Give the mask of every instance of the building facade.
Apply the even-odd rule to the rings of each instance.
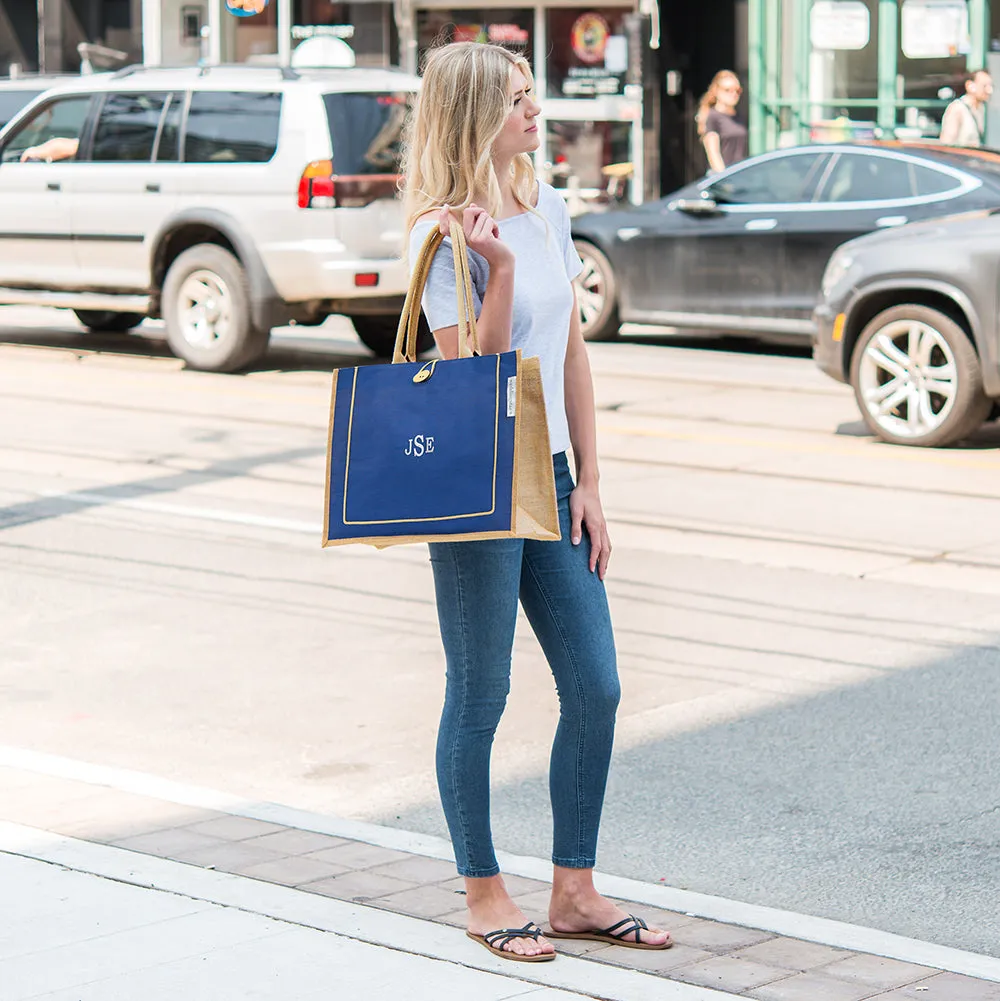
[[[261,14],[240,19],[225,12],[225,0],[0,0],[0,74],[16,64],[25,70],[74,71],[81,66],[81,42],[119,52],[124,60],[173,65],[212,62],[307,63],[318,58],[418,70],[429,47],[447,40],[474,39],[499,42],[522,52],[532,65],[545,112],[538,169],[580,204],[605,198],[609,189],[637,201],[667,192],[705,172],[706,164],[696,125],[697,102],[718,69],[735,70],[745,85],[742,113],[749,124],[751,152],[817,140],[867,137],[934,138],[949,98],[963,90],[962,75],[967,69],[1000,68],[1000,0],[600,0],[594,7],[577,0],[499,0],[501,7],[478,0],[271,0]],[[987,138],[1000,147],[1000,90],[988,119]]]

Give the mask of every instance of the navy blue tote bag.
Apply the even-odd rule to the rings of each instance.
[[[436,226],[428,236],[415,263],[399,325],[392,364],[341,369],[334,373],[331,402],[324,538],[323,546],[364,543],[379,547],[416,542],[517,538],[560,539],[553,471],[538,358],[523,358],[520,351],[480,356],[469,268],[462,228],[453,221],[450,233],[455,264],[459,320],[459,358],[417,363],[416,348],[422,294],[433,258],[444,237]]]

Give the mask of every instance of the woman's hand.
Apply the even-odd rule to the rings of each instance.
[[[571,532],[571,541],[574,546],[582,542],[582,526],[585,527],[590,538],[591,549],[589,563],[591,572],[597,571],[600,580],[604,581],[612,547],[597,487],[579,484],[570,495]]]
[[[492,267],[503,264],[513,264],[513,254],[510,249],[500,238],[498,225],[486,210],[473,204],[463,210],[461,221],[467,245],[472,250],[481,255]],[[441,210],[439,218],[439,226],[443,235],[450,235],[450,223],[453,212],[449,206],[444,206]]]

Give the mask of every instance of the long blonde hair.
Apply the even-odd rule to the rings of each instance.
[[[502,207],[502,188],[492,160],[492,148],[512,110],[511,79],[515,69],[520,69],[530,87],[533,82],[530,66],[524,58],[496,45],[473,42],[461,42],[440,46],[428,55],[421,88],[404,147],[404,199],[408,232],[420,216],[445,204],[459,210],[471,204],[475,192],[486,192],[487,203],[484,207],[496,218]],[[530,202],[535,188],[535,171],[529,154],[517,154],[511,165],[513,199],[525,210],[533,211]]]
[[[705,135],[707,114],[715,107],[719,88],[727,80],[733,80],[740,87],[739,78],[736,73],[730,70],[721,70],[715,74],[707,90],[700,100],[696,118],[698,129],[698,135]]]

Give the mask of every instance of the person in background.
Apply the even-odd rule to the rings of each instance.
[[[703,143],[711,172],[718,172],[747,157],[748,152],[748,137],[747,128],[736,116],[736,109],[743,91],[736,74],[726,69],[716,74],[700,103],[697,118],[698,131]]]
[[[972,147],[979,147],[984,144],[985,134],[985,106],[992,94],[993,87],[991,75],[983,69],[965,75],[965,94],[951,103],[947,108],[943,117],[940,138],[941,142],[948,145]]]

